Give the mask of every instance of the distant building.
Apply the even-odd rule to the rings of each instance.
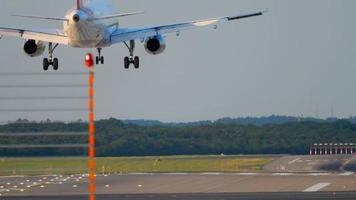
[[[344,154],[352,154],[356,153],[356,143],[314,143],[310,148],[310,155],[325,155]]]

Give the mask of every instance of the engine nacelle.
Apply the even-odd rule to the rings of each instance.
[[[159,36],[156,36],[146,39],[145,44],[145,50],[150,54],[156,55],[159,54],[163,53],[166,48],[166,43],[164,39],[161,35],[157,35]]]
[[[44,53],[46,46],[42,41],[29,40],[27,41],[26,41],[24,45],[23,50],[28,56],[32,57],[36,57],[42,55]]]

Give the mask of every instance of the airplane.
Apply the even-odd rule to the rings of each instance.
[[[52,65],[54,70],[58,70],[59,66],[58,58],[54,58],[54,52],[58,45],[65,45],[77,48],[95,48],[98,53],[95,60],[95,64],[104,64],[104,57],[101,52],[103,48],[111,46],[115,44],[122,43],[126,46],[129,52],[129,56],[124,57],[124,68],[129,70],[131,63],[137,70],[140,65],[140,60],[138,56],[134,56],[135,42],[138,40],[144,43],[144,47],[148,54],[157,55],[163,53],[166,48],[165,35],[171,33],[175,33],[178,37],[181,32],[190,29],[202,27],[213,27],[215,30],[219,24],[236,20],[263,15],[265,12],[258,12],[199,20],[163,25],[139,28],[125,28],[119,26],[119,18],[136,15],[143,14],[142,12],[137,12],[117,14],[113,14],[107,10],[111,9],[109,5],[104,5],[104,1],[100,0],[76,0],[76,4],[66,13],[64,17],[50,17],[23,15],[12,15],[28,19],[32,19],[52,21],[63,21],[63,30],[33,29],[22,29],[16,28],[0,27],[0,39],[4,36],[10,36],[25,39],[23,50],[29,57],[35,57],[43,55],[48,42],[48,57],[43,59],[43,68],[46,72]]]

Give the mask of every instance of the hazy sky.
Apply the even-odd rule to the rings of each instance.
[[[356,81],[356,27],[354,21],[356,17],[356,1],[352,0],[181,0],[115,0],[119,12],[145,11],[145,15],[123,18],[120,26],[143,26],[228,15],[243,12],[269,10],[264,16],[239,21],[220,26],[218,30],[202,29],[183,32],[179,38],[172,34],[166,38],[167,48],[163,55],[151,56],[145,52],[142,44],[137,44],[136,55],[141,57],[141,70],[125,70],[123,66],[123,57],[128,55],[127,49],[120,44],[104,50],[107,64],[97,67],[97,118],[146,119],[156,119],[166,121],[188,121],[212,119],[229,116],[262,116],[274,114],[300,116],[314,116],[318,114],[322,117],[331,116],[346,117],[356,114],[356,94],[354,88]],[[57,22],[48,22],[14,18],[10,14],[29,14],[45,16],[61,16],[74,4],[75,0],[0,0],[0,26],[54,28],[63,26]],[[23,40],[4,37],[0,42],[1,73],[10,72],[42,72],[42,57],[30,58],[22,53]],[[41,84],[86,83],[85,77],[65,76],[48,76],[12,77],[0,76],[0,84],[25,84],[32,83]],[[93,50],[68,48],[60,46],[55,55],[60,58],[60,71],[66,72],[86,71],[82,65],[84,54]],[[87,105],[85,101],[7,101],[1,100],[0,109],[9,108],[40,108],[83,107]],[[2,97],[11,96],[64,96],[85,94],[86,90],[74,89],[8,89],[0,88]],[[33,119],[44,119],[48,117],[65,120],[85,118],[85,113],[75,112],[71,113],[0,113],[0,122],[21,117]]]

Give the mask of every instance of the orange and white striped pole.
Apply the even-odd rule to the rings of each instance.
[[[95,200],[95,191],[96,193],[95,181],[96,177],[95,170],[96,165],[95,160],[95,119],[94,110],[95,106],[94,101],[94,94],[95,96],[94,89],[95,77],[94,70],[94,66],[93,55],[89,53],[89,54],[86,55],[85,60],[85,65],[88,67],[89,71],[89,124],[89,155],[89,159],[88,163],[89,169],[89,192],[90,196],[89,200]]]

